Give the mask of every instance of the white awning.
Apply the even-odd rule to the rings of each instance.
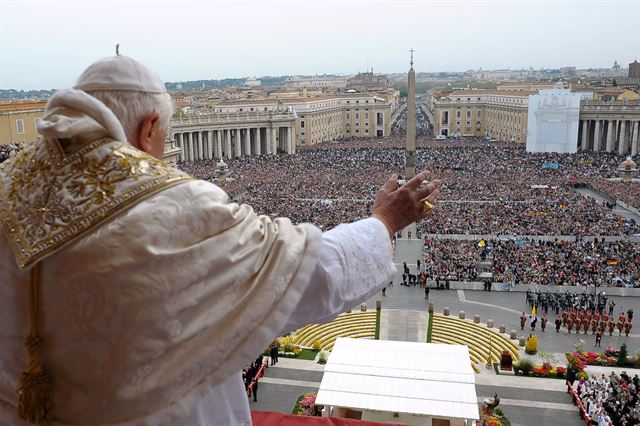
[[[479,417],[474,375],[467,346],[461,345],[432,344],[428,343],[339,338],[336,342],[328,361],[316,399],[316,404],[355,409],[403,413],[449,418],[475,419]]]

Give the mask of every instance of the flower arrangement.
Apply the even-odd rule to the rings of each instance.
[[[525,345],[525,352],[530,355],[533,355],[537,353],[538,349],[538,340],[537,336],[534,335],[529,337]]]
[[[315,404],[316,398],[316,393],[306,393],[299,396],[293,410],[292,409],[292,414],[302,416],[321,416],[322,407]]]
[[[541,365],[537,365],[528,359],[524,359],[514,365],[514,370],[517,375],[522,375],[526,376],[529,375],[536,377],[561,378],[565,377],[567,369],[561,366],[552,366],[549,362],[545,362]]]
[[[285,336],[278,339],[279,349],[279,353],[285,356],[295,357],[301,354],[302,350],[299,345],[294,345],[292,336]]]
[[[483,405],[481,409],[482,413],[482,425],[493,426],[510,426],[511,424],[509,420],[504,413],[500,408],[496,408],[492,414],[485,408],[487,407]]]
[[[606,347],[605,352],[604,352],[606,356],[612,357],[616,357],[619,355],[620,349],[620,348],[614,345],[610,345]]]
[[[609,356],[605,353],[592,352],[588,352],[575,352],[566,354],[567,359],[571,365],[574,365],[574,368],[580,369],[584,369],[584,366],[588,365],[611,366],[615,365],[618,361],[616,358]]]

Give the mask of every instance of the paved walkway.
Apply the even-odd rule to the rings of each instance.
[[[423,311],[386,309],[381,317],[380,326],[380,339],[385,340],[419,342],[426,342],[426,333],[428,325],[428,313]]]

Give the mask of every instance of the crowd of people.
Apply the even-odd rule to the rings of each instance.
[[[418,170],[427,169],[444,182],[439,199],[440,204],[429,221],[422,222],[421,234],[542,235],[632,235],[640,233],[640,227],[632,220],[613,212],[606,206],[576,192],[573,185],[614,176],[621,157],[605,153],[554,154],[527,154],[522,146],[505,143],[490,143],[474,140],[437,142],[418,137],[416,160]],[[260,214],[291,216],[296,221],[312,221],[326,230],[343,221],[367,217],[376,191],[392,173],[402,174],[404,159],[404,137],[392,136],[385,138],[359,139],[333,142],[302,148],[294,155],[251,157],[227,159],[231,177],[221,185],[230,195],[246,191],[243,200],[253,205]],[[217,159],[180,164],[187,173],[208,180],[215,179]]]
[[[12,144],[8,144],[0,145],[0,163],[1,163],[8,159],[12,153],[16,152],[21,149],[21,145],[16,143]]]
[[[601,192],[608,195],[614,199],[622,201],[631,206],[640,209],[640,190],[629,190],[629,183],[619,181],[601,180],[594,180],[589,183],[593,186],[592,187]]]
[[[590,419],[594,425],[603,426],[613,425],[630,426],[640,424],[640,405],[637,391],[640,387],[640,379],[637,374],[632,378],[625,371],[619,375],[612,371],[608,376],[603,373],[600,377],[593,375],[586,379],[582,378],[574,382],[573,386],[583,405]]]
[[[468,240],[464,241],[433,238],[426,238],[424,246],[425,270],[431,279],[444,278],[456,281],[479,281],[478,263],[482,260],[489,260],[492,264],[493,281],[512,284],[561,285],[569,286],[628,287],[640,287],[640,243],[622,240],[606,242],[603,238],[590,240],[580,239],[574,241],[556,240],[546,241],[533,239],[485,240]]]
[[[245,388],[249,397],[253,396],[253,401],[257,402],[258,387],[259,387],[258,383],[262,373],[263,369],[264,358],[263,355],[260,355],[250,364],[243,369],[242,372],[243,381],[245,385]]]

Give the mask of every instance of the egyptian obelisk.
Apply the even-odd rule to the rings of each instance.
[[[405,163],[405,179],[410,179],[414,177],[416,168],[415,163],[415,147],[416,125],[415,96],[415,72],[413,68],[413,49],[410,50],[411,56],[410,64],[411,66],[408,74],[407,97],[407,121],[406,140]]]

